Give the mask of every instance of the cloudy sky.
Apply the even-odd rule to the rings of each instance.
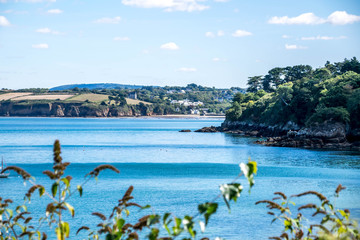
[[[109,82],[114,83],[146,85],[184,85],[194,83],[212,87],[245,87],[248,76],[263,75],[271,68],[300,64],[309,64],[315,67],[321,66],[328,60],[332,62],[355,56],[360,58],[360,5],[359,0],[232,0],[56,0],[0,0],[0,88],[51,87],[64,84]]]

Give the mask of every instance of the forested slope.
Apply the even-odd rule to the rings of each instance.
[[[300,65],[282,68],[275,68],[270,70],[267,75],[250,77],[248,81],[248,87],[246,95],[239,93],[234,96],[232,107],[226,112],[226,120],[222,127],[232,127],[246,124],[277,128],[287,130],[298,130],[302,128],[313,128],[325,125],[334,124],[342,125],[346,134],[346,138],[351,141],[360,140],[360,63],[355,57],[350,60],[346,59],[342,62],[332,63],[327,62],[324,67],[314,69],[308,65]]]

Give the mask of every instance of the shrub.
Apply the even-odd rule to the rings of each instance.
[[[336,122],[345,123],[349,123],[350,119],[350,115],[348,111],[345,108],[341,107],[331,107],[329,108],[321,108],[315,113],[307,120],[306,125],[308,126],[314,123],[323,123],[326,121]]]

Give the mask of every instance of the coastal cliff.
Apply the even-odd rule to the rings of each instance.
[[[41,103],[25,104],[13,102],[0,102],[0,116],[12,116],[35,117],[119,117],[134,116],[138,116],[142,114],[142,112],[130,106],[121,107],[117,106],[102,106],[88,105],[80,103],[65,103],[61,102],[47,103]]]

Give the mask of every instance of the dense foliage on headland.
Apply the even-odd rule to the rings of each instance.
[[[328,62],[322,67],[315,69],[308,65],[297,65],[292,67],[278,68],[274,68],[269,71],[267,75],[250,77],[248,81],[248,88],[246,94],[237,93],[234,98],[232,106],[226,114],[227,119],[233,121],[249,121],[271,125],[284,124],[290,121],[300,126],[309,126],[315,123],[322,123],[326,121],[332,121],[350,124],[352,128],[356,128],[360,127],[360,63],[355,57],[350,60],[345,59],[343,62],[332,63]]]
[[[342,62],[331,63],[327,62],[324,67],[313,69],[308,65],[297,65],[292,67],[278,68],[271,69],[267,75],[250,77],[248,81],[248,88],[246,94],[237,93],[233,100],[232,107],[226,112],[226,119],[221,128],[214,131],[235,131],[240,134],[269,137],[266,141],[258,141],[258,143],[272,146],[318,148],[343,149],[360,150],[360,63],[355,57],[350,60],[346,59]],[[204,129],[200,131],[211,131]]]

